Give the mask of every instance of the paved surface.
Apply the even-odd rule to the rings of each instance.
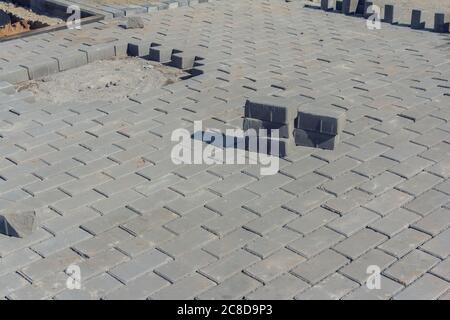
[[[189,51],[204,58],[204,74],[119,104],[98,103],[49,106],[35,103],[28,94],[2,94],[0,108],[0,199],[0,210],[19,210],[32,207],[37,210],[41,225],[33,236],[21,240],[0,236],[0,297],[10,299],[117,299],[122,298],[149,299],[293,299],[448,299],[450,284],[450,107],[450,37],[386,25],[379,31],[367,31],[364,20],[302,8],[301,2],[229,0],[147,14],[146,29],[122,30],[114,20],[85,26],[82,31],[62,31],[1,44],[0,76],[15,65],[40,61],[57,50],[74,50],[83,46],[142,39]],[[280,161],[280,172],[273,176],[260,177],[258,165],[174,165],[170,159],[172,130],[181,127],[192,128],[192,120],[204,120],[204,124],[220,129],[241,125],[245,98],[260,93],[296,97],[303,102],[320,101],[347,109],[347,123],[341,144],[334,152],[299,147],[296,153]],[[381,289],[371,291],[365,286],[367,266],[376,265],[382,270]],[[73,265],[81,267],[82,290],[69,290],[66,286],[68,267]]]

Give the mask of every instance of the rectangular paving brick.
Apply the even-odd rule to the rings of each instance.
[[[296,218],[297,214],[282,208],[277,208],[259,218],[253,219],[249,222],[244,225],[244,228],[262,236],[271,231],[280,227]]]
[[[404,285],[408,285],[420,277],[426,272],[428,271],[440,261],[439,259],[419,250],[414,250],[402,258],[387,269],[383,273],[393,279],[403,284]]]
[[[418,280],[401,292],[394,297],[395,300],[429,300],[436,299],[447,291],[450,287],[449,283],[435,276],[426,273],[423,277]]]
[[[106,295],[105,300],[142,300],[146,299],[153,293],[171,284],[166,280],[159,276],[154,273],[150,272],[131,281],[125,286],[123,286],[116,290]]]
[[[194,249],[205,246],[209,242],[217,238],[213,234],[205,230],[200,228],[195,228],[191,232],[183,234],[169,241],[158,246],[162,251],[168,254],[173,257],[175,257],[183,254]]]
[[[241,299],[245,296],[250,292],[261,285],[261,283],[250,277],[242,273],[239,273],[216,286],[211,288],[202,294],[198,295],[198,299],[203,300],[232,300]]]
[[[150,272],[161,265],[168,262],[172,260],[169,256],[155,249],[151,249],[146,252],[136,257],[132,260],[123,263],[110,270],[109,273],[121,282],[126,284],[135,279],[141,276],[146,273]]]
[[[359,166],[360,162],[354,159],[352,159],[348,157],[344,157],[340,159],[339,159],[334,162],[319,168],[314,171],[322,175],[331,179],[335,179],[338,176],[346,172]]]
[[[283,300],[292,299],[293,296],[303,291],[309,287],[308,283],[304,281],[293,275],[286,273],[262,286],[257,288],[257,289],[245,297],[246,299],[255,300]]]
[[[450,277],[450,258],[447,258],[441,262],[437,265],[431,270],[431,273],[447,281],[449,281]]]
[[[364,205],[364,207],[381,215],[385,216],[394,210],[400,207],[407,202],[413,199],[412,196],[397,190],[393,189],[388,191]]]
[[[241,272],[250,265],[251,265],[259,261],[259,258],[252,254],[244,250],[238,250],[216,262],[211,264],[204,268],[200,270],[203,275],[218,283],[220,283],[237,273]]]
[[[360,207],[345,215],[341,217],[330,222],[327,226],[335,231],[340,233],[348,237],[355,233],[364,228],[368,225],[381,218],[380,216],[373,212],[364,208]]]
[[[440,208],[421,219],[413,224],[413,228],[418,230],[429,234],[435,236],[450,226],[450,210],[445,208]]]
[[[336,196],[339,196],[363,184],[360,188],[365,191],[363,187],[367,185],[367,178],[361,175],[352,172],[348,172],[344,174],[335,178],[334,180],[324,183],[322,187],[324,190]]]
[[[315,209],[308,214],[304,216],[299,217],[293,220],[285,226],[290,229],[300,233],[304,235],[308,234],[314,231],[330,222],[339,217],[339,215],[333,212],[323,208],[319,207],[320,208]]]
[[[398,233],[406,229],[415,222],[421,218],[420,216],[410,211],[401,208],[395,210],[386,216],[381,219],[376,221],[368,226],[376,231],[386,235],[392,237]]]
[[[430,190],[417,197],[413,200],[405,205],[404,208],[414,212],[420,215],[424,216],[432,212],[450,200],[450,196],[447,195],[438,191]]]
[[[364,285],[361,286],[344,297],[342,298],[345,300],[388,300],[390,299],[404,288],[401,284],[388,278],[384,276],[381,276],[380,284],[381,282],[381,288],[377,290],[370,289]]]
[[[311,284],[315,284],[334,272],[349,262],[349,259],[338,253],[334,251],[330,250],[326,250],[309,260],[302,263],[292,270],[293,274],[305,280]]]
[[[446,229],[446,230],[436,236],[421,246],[421,249],[426,251],[442,259],[443,259],[447,258],[450,253],[450,246],[448,245],[450,240],[450,229]]]
[[[396,261],[396,258],[377,249],[372,249],[358,258],[354,260],[349,264],[344,267],[339,272],[362,285],[365,285],[370,273],[368,273],[368,268],[371,266],[378,266],[382,271]]]
[[[279,251],[270,256],[265,259],[254,264],[250,267],[245,270],[245,272],[261,282],[266,283],[272,280],[282,274],[290,270],[300,263],[306,260],[305,258],[289,250],[283,248]]]
[[[387,237],[381,234],[370,229],[366,228],[349,237],[334,247],[334,250],[354,260],[366,252],[370,250],[388,239]]]
[[[329,248],[333,246],[344,239],[344,236],[332,230],[325,227],[321,227],[315,231],[297,240],[290,243],[287,247],[292,250],[308,258],[312,257],[324,250]]]
[[[151,299],[156,300],[171,300],[175,299],[180,300],[190,300],[194,298],[198,295],[205,291],[209,288],[214,286],[216,284],[207,278],[197,273],[188,276],[173,284],[158,291],[150,296]]]
[[[318,189],[315,189],[303,194],[296,198],[295,198],[284,205],[283,208],[297,213],[301,215],[307,214],[310,211],[319,206],[324,202],[332,197],[331,195],[325,192]]]
[[[379,246],[378,248],[394,256],[398,257],[402,257],[422,244],[431,238],[430,236],[426,234],[413,229],[406,229],[393,237]]]

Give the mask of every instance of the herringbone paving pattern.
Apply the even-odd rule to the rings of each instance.
[[[44,61],[57,54],[117,45],[127,42],[157,43],[201,56],[203,74],[121,103],[79,102],[63,105],[38,104],[27,92],[13,93],[6,87],[0,92],[0,211],[34,209],[38,211],[39,228],[32,236],[22,239],[0,236],[0,299],[211,299],[215,298],[232,299],[436,299],[449,297],[450,209],[450,37],[382,24],[382,30],[367,30],[364,20],[303,8],[302,3],[277,0],[227,0],[145,14],[146,29],[123,30],[114,19],[85,26],[81,31],[65,30],[0,44],[0,77],[20,72],[42,74],[50,72]],[[275,176],[261,176],[257,165],[174,165],[170,158],[172,129],[192,127],[194,119],[219,129],[241,126],[245,99],[257,94],[273,94],[345,109],[348,121],[340,145],[333,151],[299,147],[280,162],[280,170]],[[382,269],[381,290],[369,290],[365,284],[369,265],[377,265]],[[81,267],[82,290],[66,289],[67,269],[71,264]]]

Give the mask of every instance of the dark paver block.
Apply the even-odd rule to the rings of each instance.
[[[284,124],[256,119],[250,118],[245,118],[243,122],[243,130],[245,131],[251,129],[253,129],[257,131],[257,132],[261,129],[271,130],[278,129],[279,131],[279,137],[283,138],[287,138],[291,135],[290,128],[292,128],[292,125],[288,124]]]
[[[323,149],[332,150],[336,147],[339,141],[339,135],[331,135],[300,129],[294,129],[294,136],[296,145],[301,146],[321,148]]]
[[[434,30],[435,32],[444,33],[449,32],[450,19],[450,15],[448,14],[440,13],[436,13],[434,19]]]
[[[398,22],[397,12],[395,10],[394,5],[385,5],[384,11],[384,15],[383,22],[389,23],[392,24],[397,24]]]
[[[343,128],[344,128],[346,119],[344,110],[340,111],[335,109],[331,110],[324,108],[312,107],[310,108],[303,108],[298,111],[297,117],[295,120],[295,128],[331,135],[336,135],[342,132]]]
[[[27,211],[25,212],[14,212],[4,213],[0,214],[0,232],[8,236],[14,237],[23,238],[32,234],[35,230],[37,225],[37,220],[35,211]]]
[[[291,99],[284,98],[280,97],[266,96],[257,96],[259,97],[252,98],[246,101],[245,108],[245,118],[251,118],[278,123],[285,124],[292,123],[296,115],[297,109],[295,102]]]
[[[411,11],[411,28],[414,29],[424,29],[426,23],[421,20],[421,10],[416,10],[416,9]]]

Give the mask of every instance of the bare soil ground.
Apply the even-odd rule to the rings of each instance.
[[[124,100],[131,96],[148,92],[153,89],[161,87],[178,81],[185,73],[178,69],[161,65],[157,63],[138,58],[127,57],[119,59],[97,61],[82,67],[55,74],[42,79],[24,82],[17,85],[18,91],[26,90],[30,90],[34,93],[36,100],[55,104],[59,104],[74,101],[92,102],[93,101],[103,101],[114,102]]]
[[[63,22],[63,20],[57,18],[49,17],[44,15],[38,14],[27,8],[16,5],[7,1],[0,1],[0,10],[7,13],[11,15],[11,23],[8,24],[0,28],[0,37],[9,36],[17,34],[41,27],[55,25]]]
[[[30,21],[38,21],[44,24],[50,25],[54,25],[64,22],[61,19],[38,14],[27,8],[16,5],[7,1],[2,0],[0,3],[0,9],[13,14],[25,20]]]

